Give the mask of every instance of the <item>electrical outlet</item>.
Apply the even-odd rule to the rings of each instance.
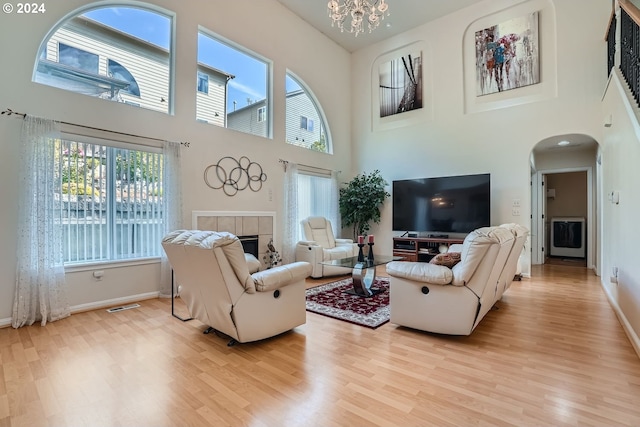
[[[612,268],[612,274],[610,277],[610,282],[613,283],[618,284],[618,267],[614,266]]]
[[[520,216],[520,209],[516,207],[512,208],[512,216]]]
[[[515,207],[520,207],[520,199],[513,199],[513,201],[512,206]]]

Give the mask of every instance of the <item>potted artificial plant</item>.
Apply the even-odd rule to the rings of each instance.
[[[388,184],[380,174],[380,170],[375,170],[369,174],[363,173],[355,177],[344,187],[339,190],[339,206],[342,223],[345,227],[352,226],[354,239],[360,235],[366,235],[370,228],[370,222],[380,223],[381,216],[380,207],[386,198],[391,195],[384,189]]]

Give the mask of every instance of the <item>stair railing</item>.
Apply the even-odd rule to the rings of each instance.
[[[634,98],[637,104],[640,105],[640,10],[628,0],[618,0],[620,7],[620,69],[621,73],[627,82]],[[613,49],[615,55],[615,40]]]
[[[607,44],[607,74],[609,76],[615,65],[616,42],[617,20],[616,14],[614,9],[612,9],[606,36],[605,37]]]

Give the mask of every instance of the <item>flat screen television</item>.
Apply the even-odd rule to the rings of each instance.
[[[470,175],[427,178],[392,181],[393,231],[441,233],[468,233],[479,227],[490,226],[490,174]]]

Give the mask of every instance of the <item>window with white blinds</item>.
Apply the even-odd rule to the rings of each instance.
[[[298,176],[298,195],[299,217],[302,219],[311,216],[319,216],[330,217],[329,204],[329,198],[331,194],[331,179],[328,177],[319,176],[300,173]]]
[[[64,140],[57,140],[55,146],[56,153],[54,162],[56,185],[56,218],[62,223],[64,259],[65,265],[156,257],[161,255],[161,241],[163,234],[162,188],[163,154],[151,147],[142,150],[137,146],[129,148],[110,146],[108,140],[101,144]]]
[[[321,216],[331,220],[335,216],[335,212],[332,212],[336,204],[332,199],[333,195],[332,186],[332,179],[328,176],[300,173],[298,175],[298,223],[303,219],[312,216]],[[303,239],[301,230],[297,240]]]

